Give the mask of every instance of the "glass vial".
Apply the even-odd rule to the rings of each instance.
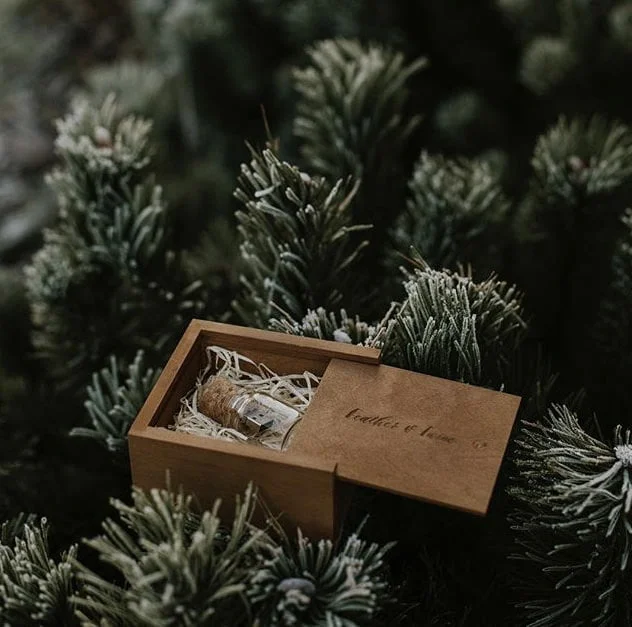
[[[230,402],[230,407],[236,411],[250,434],[258,434],[265,430],[282,433],[290,428],[300,415],[299,411],[266,394],[260,393],[242,393],[233,396]]]

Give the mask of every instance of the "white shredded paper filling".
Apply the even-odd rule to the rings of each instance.
[[[258,444],[268,448],[280,450],[286,447],[288,441],[287,434],[264,431],[254,438],[250,438],[238,431],[224,426],[200,412],[197,405],[197,395],[200,388],[210,377],[216,374],[225,377],[245,392],[267,394],[299,412],[299,421],[312,400],[321,379],[309,371],[299,374],[278,375],[263,364],[258,364],[237,352],[218,346],[210,346],[206,349],[207,365],[198,377],[195,387],[188,395],[181,400],[181,408],[170,428],[176,431],[231,441],[238,441]]]

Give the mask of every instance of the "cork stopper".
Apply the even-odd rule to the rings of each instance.
[[[229,379],[219,376],[213,376],[199,388],[197,395],[197,406],[200,412],[225,427],[239,431],[243,431],[243,425],[239,413],[230,405],[232,400],[239,392],[237,387]]]

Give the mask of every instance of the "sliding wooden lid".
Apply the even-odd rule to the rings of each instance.
[[[333,359],[306,414],[292,439],[290,450],[294,453],[337,463],[337,477],[352,483],[364,485],[481,515],[486,513],[520,402],[520,397],[381,365],[369,365]]]

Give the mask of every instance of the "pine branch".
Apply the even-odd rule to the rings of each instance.
[[[25,523],[22,532],[14,535],[13,543],[0,542],[0,620],[6,625],[39,625],[43,626],[72,625],[76,624],[73,614],[74,606],[71,596],[77,589],[73,564],[77,551],[76,546],[71,547],[56,564],[50,557],[48,545],[46,520],[42,519],[38,527],[30,522]],[[3,524],[3,536],[6,529]]]
[[[57,194],[60,211],[59,224],[45,234],[45,243],[27,269],[27,284],[35,328],[34,343],[40,355],[49,363],[52,374],[63,386],[81,385],[87,374],[101,366],[109,353],[131,359],[139,348],[144,348],[148,356],[162,358],[188,320],[204,307],[197,295],[199,284],[190,284],[179,256],[171,250],[172,240],[167,213],[160,189],[145,172],[149,159],[148,123],[133,117],[121,117],[114,101],[108,98],[98,111],[80,101],[68,117],[57,125],[60,131],[57,146],[64,165],[51,175],[50,182]]]
[[[344,309],[340,310],[339,315],[334,312],[329,312],[320,307],[315,310],[308,310],[308,314],[298,321],[286,315],[271,319],[269,327],[273,330],[295,335],[355,344],[364,344],[370,341],[376,331],[376,327],[360,320],[359,316],[349,317]]]
[[[295,135],[303,141],[302,152],[309,170],[334,180],[351,175],[362,181],[358,196],[353,204],[354,221],[374,224],[378,235],[390,224],[397,210],[397,185],[403,190],[400,162],[404,146],[420,120],[419,116],[407,117],[405,110],[408,98],[407,84],[412,76],[426,65],[422,58],[406,66],[403,54],[375,44],[364,46],[357,41],[339,39],[322,41],[308,50],[311,65],[294,71],[295,86],[301,97],[298,105],[294,128]]]
[[[404,284],[407,296],[392,318],[383,322],[375,337],[374,343],[382,346],[382,358],[385,363],[415,371],[474,384],[498,387],[502,385],[510,363],[524,336],[526,325],[522,318],[520,296],[515,287],[492,278],[480,283],[475,283],[470,276],[438,271],[423,266],[414,271]]]
[[[632,52],[632,5],[626,2],[622,2],[614,7],[610,13],[609,18],[609,30],[612,41],[619,53],[630,55]]]
[[[298,106],[298,113],[295,123],[295,134],[304,141],[303,154],[312,170],[329,178],[336,179],[351,175],[372,180],[371,174],[376,174],[390,158],[396,157],[412,131],[419,122],[419,118],[405,120],[403,111],[409,94],[405,86],[410,77],[426,64],[422,59],[406,67],[403,55],[377,45],[365,47],[355,40],[324,40],[308,50],[311,66],[294,72],[296,88],[302,98]]]
[[[549,96],[571,79],[580,67],[580,61],[569,42],[560,36],[542,35],[532,40],[524,51],[520,71],[521,81],[536,94],[542,96]]]
[[[632,605],[630,565],[632,527],[630,523],[632,499],[632,479],[629,468],[632,462],[632,446],[629,432],[617,427],[613,447],[591,437],[583,430],[574,414],[566,407],[554,406],[541,424],[526,423],[517,442],[516,466],[519,472],[515,479],[516,484],[511,491],[516,501],[516,510],[512,519],[517,551],[513,557],[521,562],[516,574],[520,577],[519,592],[527,623],[531,627],[598,624],[604,627],[629,624],[632,617]]]
[[[91,70],[86,78],[87,86],[91,102],[98,104],[104,102],[111,94],[115,94],[117,105],[126,115],[131,114],[150,116],[155,126],[164,121],[168,112],[174,107],[173,96],[169,92],[169,74],[157,64],[126,59],[116,63],[97,67]]]
[[[81,565],[78,576],[83,585],[83,595],[75,599],[83,625],[101,625],[104,620],[110,626],[163,625],[202,626],[209,625],[251,625],[250,610],[245,596],[247,579],[255,560],[255,554],[267,540],[265,533],[251,528],[250,521],[256,496],[249,488],[243,499],[237,499],[234,523],[228,533],[221,528],[218,513],[220,502],[200,516],[193,515],[190,497],[164,490],[152,490],[148,494],[134,488],[132,506],[113,500],[121,522],[109,520],[103,524],[104,534],[86,543],[97,552],[101,559],[116,570],[124,582],[122,586],[109,582]]]
[[[579,363],[587,358],[582,340],[595,320],[597,306],[610,279],[610,261],[617,241],[622,233],[621,217],[632,190],[632,132],[627,126],[595,117],[589,120],[562,120],[538,140],[533,159],[533,176],[529,195],[518,216],[517,229],[520,245],[518,270],[521,284],[528,296],[527,306],[533,313],[541,334],[551,337],[563,356],[571,362]]]
[[[336,552],[332,541],[322,540],[316,544],[303,537],[299,529],[298,536],[298,545],[295,549],[288,541],[285,546],[268,547],[266,559],[253,571],[247,592],[262,625],[300,625],[304,627],[316,627],[322,625],[335,625],[339,627],[350,627],[375,624],[374,620],[387,594],[387,588],[383,565],[384,557],[391,545],[381,547],[376,544],[368,544],[354,534],[349,537],[340,551]]]
[[[506,225],[509,203],[490,167],[486,162],[474,160],[448,160],[440,156],[431,156],[423,152],[415,167],[409,186],[411,193],[406,212],[401,215],[394,228],[394,240],[399,251],[407,253],[412,245],[431,267],[456,269],[459,264],[471,264],[479,275],[488,275],[491,271],[500,269],[503,260],[502,233]]]
[[[63,165],[52,172],[48,178],[49,184],[57,195],[61,217],[71,222],[81,233],[88,219],[86,215],[110,188],[116,195],[132,189],[143,180],[150,158],[149,133],[152,125],[145,120],[132,116],[121,119],[115,99],[109,95],[100,107],[94,107],[84,100],[75,101],[69,114],[57,123],[58,136],[55,145]]]
[[[570,213],[588,197],[609,193],[629,183],[632,172],[632,132],[628,126],[618,123],[612,123],[599,116],[595,116],[588,120],[560,118],[559,122],[538,140],[533,159],[535,193],[544,206],[535,208],[540,214],[559,213]],[[568,215],[564,222],[572,220],[573,215]]]
[[[351,279],[360,253],[365,244],[352,242],[352,234],[369,228],[361,225],[351,226],[349,203],[355,191],[350,181],[339,180],[332,188],[322,177],[313,177],[282,161],[270,149],[259,153],[253,151],[250,165],[243,165],[236,196],[246,207],[236,214],[242,241],[240,249],[242,261],[242,293],[235,306],[242,319],[253,326],[266,327],[275,310],[280,309],[299,319],[311,308],[318,306],[330,308],[340,305],[351,292]]]
[[[629,374],[632,368],[632,340],[630,333],[632,327],[630,315],[632,308],[632,210],[628,209],[622,219],[622,223],[625,230],[615,249],[611,262],[611,277],[601,300],[594,324],[590,327],[586,342],[590,358],[585,364],[587,375],[586,385],[600,406],[610,408],[614,415],[626,415],[630,411]],[[602,373],[609,373],[606,378]]]
[[[629,61],[629,48],[619,40],[621,15],[625,13],[621,8],[628,3],[615,0],[594,1],[562,0],[544,4],[536,1],[497,0],[500,7],[507,15],[525,42],[520,69],[520,76],[525,85],[537,95],[561,100],[564,110],[579,110],[585,103],[573,103],[573,98],[587,98],[595,103],[583,110],[602,110],[607,107],[611,89],[619,89],[611,79],[619,74],[624,75],[626,65]],[[590,86],[600,81],[600,90],[595,90]]]
[[[24,537],[26,526],[33,527],[36,520],[35,514],[26,514],[22,512],[16,516],[3,522],[0,526],[0,545],[9,546],[13,546],[16,539]]]
[[[110,358],[109,368],[104,368],[92,375],[92,384],[86,388],[88,399],[84,404],[93,428],[74,428],[69,435],[92,438],[102,443],[122,465],[128,465],[127,444],[127,433],[131,424],[141,408],[160,374],[160,370],[149,368],[144,364],[144,354],[142,350],[137,353],[133,362],[127,367],[112,356]],[[122,381],[124,371],[128,377]]]

